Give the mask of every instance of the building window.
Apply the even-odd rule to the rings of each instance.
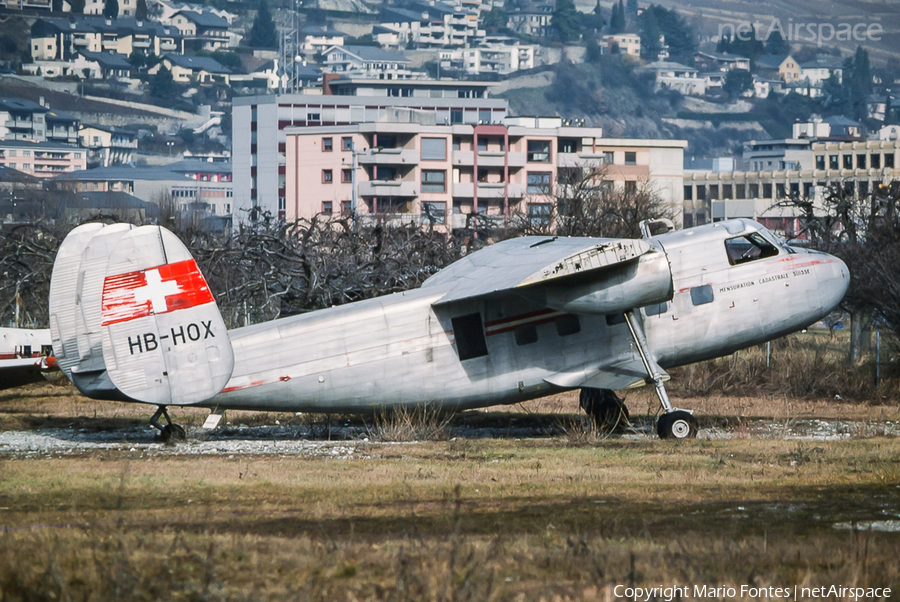
[[[870,160],[871,168],[876,169],[880,169],[881,165],[881,158],[880,154],[874,153],[871,156],[871,162]]]
[[[529,203],[527,206],[527,217],[530,224],[534,226],[549,226],[551,219],[551,205],[548,203]]]
[[[625,165],[636,165],[636,152],[632,151],[625,151]]]
[[[823,155],[817,155],[815,158],[815,169],[818,170],[824,170],[825,168],[825,156]]]
[[[322,183],[333,183],[333,171],[330,169],[322,169]]]
[[[353,151],[353,146],[352,137],[341,137],[341,151]]]
[[[550,141],[542,140],[530,140],[527,144],[527,162],[533,162],[550,163]]]
[[[735,198],[741,200],[746,198],[746,184],[737,184],[735,187]]]
[[[488,141],[487,137],[482,136],[477,139],[477,150],[480,152],[484,151],[485,153],[488,149]]]
[[[322,138],[322,152],[331,152],[333,149],[333,141],[331,137]]]
[[[452,150],[455,151],[459,151],[461,146],[461,140],[459,136],[453,136],[452,141]]]
[[[446,140],[443,138],[421,138],[421,160],[438,161],[446,161]]]
[[[614,152],[612,151],[606,151],[603,153],[603,157],[602,161],[604,164],[608,164],[610,165],[614,164]]]
[[[764,183],[763,186],[763,198],[767,199],[771,199],[772,197],[772,184],[770,183]]]
[[[527,175],[527,194],[551,194],[551,172],[529,172]]]
[[[857,157],[857,169],[866,169],[866,155],[864,154],[858,154]]]
[[[864,197],[868,195],[869,191],[869,182],[864,180],[858,182],[859,196]]]
[[[352,169],[341,169],[341,183],[352,183]]]
[[[835,170],[839,169],[839,156],[837,155],[829,155],[829,169]]]
[[[779,199],[783,198],[786,196],[785,191],[785,185],[782,183],[777,183],[776,186],[776,198]]]
[[[451,109],[451,124],[458,124],[463,123],[463,109]]]
[[[843,168],[846,169],[852,169],[852,155],[843,155]]]
[[[624,181],[624,189],[625,193],[630,195],[637,193],[637,183],[634,181]]]
[[[688,200],[689,201],[693,200],[693,186],[691,185],[686,185],[682,188],[684,188],[684,200]]]
[[[446,189],[446,171],[442,170],[422,170],[422,184],[421,188],[422,192],[436,192],[443,193]]]
[[[321,212],[324,214],[328,214],[328,215],[332,214],[333,209],[333,202],[331,201],[323,201],[322,204],[322,208]]]
[[[893,169],[895,165],[894,158],[894,153],[886,153],[884,156],[884,168]]]
[[[748,193],[748,198],[753,199],[759,198],[759,183],[752,183],[748,185],[749,192]]]
[[[350,215],[352,212],[352,201],[348,200],[344,200],[346,201],[341,201],[341,211],[342,215]]]
[[[709,199],[714,200],[719,200],[719,184],[710,184],[709,187]]]
[[[559,142],[559,152],[564,153],[576,153],[578,146],[578,139],[572,139],[568,138],[566,139],[561,139]]]
[[[441,224],[446,223],[446,203],[440,202],[422,202],[422,215],[428,223]]]

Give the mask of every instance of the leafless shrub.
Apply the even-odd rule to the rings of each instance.
[[[377,441],[404,442],[417,441],[436,441],[448,439],[447,428],[451,420],[451,415],[445,411],[439,405],[427,404],[411,408],[401,407],[376,413],[374,420],[374,425],[370,432],[370,439]]]

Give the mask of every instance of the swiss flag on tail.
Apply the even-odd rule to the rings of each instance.
[[[139,318],[193,307],[214,302],[211,292],[194,259],[186,260],[137,271],[106,277],[104,282],[101,313],[102,325],[106,326]]]

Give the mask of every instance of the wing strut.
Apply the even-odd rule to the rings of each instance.
[[[659,418],[657,424],[657,432],[661,438],[674,438],[679,439],[695,437],[697,432],[697,422],[690,411],[674,408],[671,403],[666,391],[662,374],[654,370],[649,360],[649,348],[642,324],[632,309],[624,313],[625,319],[632,338],[638,351],[647,374],[647,382],[654,385],[664,413]]]

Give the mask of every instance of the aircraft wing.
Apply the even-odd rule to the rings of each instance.
[[[587,365],[565,372],[559,372],[543,379],[550,384],[566,388],[586,387],[618,390],[646,385],[647,372],[641,360],[631,355],[627,357],[622,357],[601,365]],[[660,375],[663,380],[669,380],[669,375],[651,360],[655,373]]]
[[[512,292],[541,305],[568,312],[608,314],[668,300],[672,295],[672,277],[665,253],[646,240],[589,238],[523,237],[494,244],[465,257],[426,280],[422,287],[444,286],[449,292],[433,305],[440,306],[474,298]]]

